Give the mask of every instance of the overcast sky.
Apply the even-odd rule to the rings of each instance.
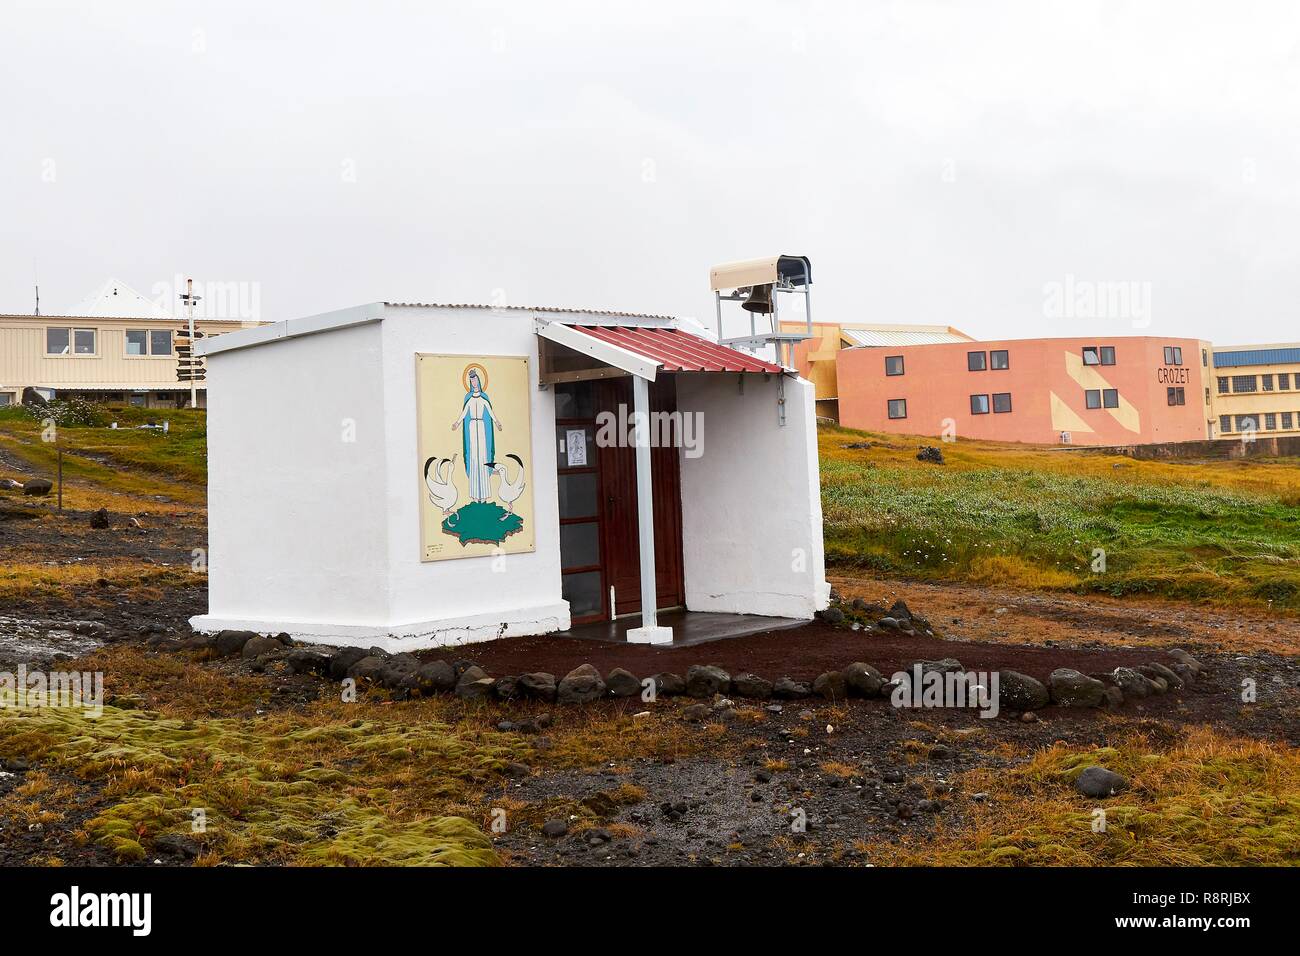
[[[43,312],[67,310],[112,274],[148,295],[186,273],[203,282],[249,282],[264,320],[282,319],[379,299],[582,306],[711,318],[710,264],[782,252],[811,257],[818,320],[947,323],[983,338],[1078,334],[1178,334],[1228,343],[1300,340],[1300,10],[1292,3],[821,3],[713,2],[452,4],[448,3],[75,3],[3,1],[0,66],[0,312],[30,312],[34,271],[39,271]]]

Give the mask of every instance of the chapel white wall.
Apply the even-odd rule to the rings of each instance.
[[[736,374],[682,374],[677,377],[677,401],[680,412],[703,412],[703,454],[694,459],[681,454],[683,557],[688,610],[808,618],[828,605],[829,589],[825,576],[819,472],[813,386],[803,379],[785,378],[786,425],[777,424],[778,378],[745,374],[743,393]]]
[[[561,597],[557,476],[553,391],[537,389],[537,342],[531,313],[428,307],[388,307],[383,325],[383,387],[385,395],[384,449],[387,479],[385,499],[390,598],[390,625],[397,639],[448,644],[567,629],[570,621],[567,603]],[[421,562],[419,501],[422,485],[417,443],[415,357],[419,352],[471,356],[528,355],[530,364],[531,439],[530,448],[536,548],[534,552]],[[522,429],[524,423],[507,421],[506,429]],[[498,438],[499,447],[507,448],[508,436]]]
[[[386,621],[390,614],[386,435],[380,325],[373,323],[208,356],[207,375],[212,400],[208,414],[209,612],[194,623],[278,629],[293,622],[343,628]]]

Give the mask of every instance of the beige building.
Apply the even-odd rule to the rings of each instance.
[[[65,315],[0,315],[0,407],[22,402],[25,389],[33,389],[45,398],[81,397],[108,403],[118,403],[154,408],[188,407],[190,400],[188,323],[172,315],[121,282],[110,280],[102,289]],[[261,324],[249,321],[196,319],[196,332],[204,337]],[[206,388],[200,365],[196,382],[198,407],[206,407]]]
[[[1252,432],[1261,435],[1300,435],[1300,343],[1280,344],[1214,347],[1211,405],[1214,418],[1214,437],[1238,437]]]

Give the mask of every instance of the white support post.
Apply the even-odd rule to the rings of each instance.
[[[633,376],[633,414],[635,424],[640,576],[642,613],[642,627],[628,630],[627,637],[628,642],[660,644],[672,642],[672,628],[658,626],[656,604],[657,596],[654,537],[651,456],[651,436],[648,381],[640,376]]]

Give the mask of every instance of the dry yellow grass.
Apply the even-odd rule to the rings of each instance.
[[[1070,450],[1010,443],[966,440],[943,444],[933,437],[884,434],[837,428],[821,428],[819,447],[822,460],[860,461],[863,452],[842,447],[854,441],[873,440],[877,444],[868,451],[871,462],[910,468],[917,465],[915,457],[918,446],[941,444],[947,470],[977,470],[992,467],[1114,480],[1120,471],[1123,480],[1223,488],[1268,495],[1280,495],[1291,505],[1300,505],[1300,470],[1290,461],[1257,459],[1228,461],[1146,461],[1079,448]]]
[[[1203,726],[1182,736],[1163,730],[1121,733],[1113,746],[1085,750],[1059,744],[1010,769],[985,768],[963,774],[957,782],[961,792],[988,792],[987,803],[964,802],[965,822],[941,821],[933,839],[913,837],[899,844],[875,848],[875,862],[898,865],[1123,865],[1144,866],[1295,865],[1300,862],[1300,753],[1284,744],[1227,737]],[[1085,767],[1096,764],[1123,774],[1130,780],[1130,789],[1106,800],[1091,800],[1075,792],[1072,782]],[[1104,811],[1104,831],[1096,832],[1098,810]]]
[[[820,764],[820,768],[825,774],[843,779],[850,779],[861,775],[861,769],[853,765],[839,761],[825,761]]]
[[[112,513],[130,516],[192,514],[203,507],[203,501],[174,501],[159,497],[146,497],[89,483],[79,479],[66,478],[63,499],[64,511],[93,511],[104,507]],[[0,492],[0,499],[22,509],[43,512],[41,517],[48,520],[57,520],[59,516],[56,490],[43,498],[25,497],[20,492]],[[53,482],[55,475],[51,473],[47,476]]]
[[[1083,576],[1032,562],[1013,555],[977,556],[970,561],[968,577],[973,583],[995,587],[1009,587],[1033,590],[1045,590],[1068,589],[1076,586],[1084,580]]]
[[[94,563],[81,562],[62,564],[7,562],[0,564],[0,602],[56,601],[79,606],[94,606],[99,603],[97,591],[108,586],[118,589],[114,595],[121,596],[124,589],[126,596],[140,601],[155,600],[162,596],[163,589],[190,586],[195,583],[194,574],[188,566],[166,566],[138,561],[114,560]]]

